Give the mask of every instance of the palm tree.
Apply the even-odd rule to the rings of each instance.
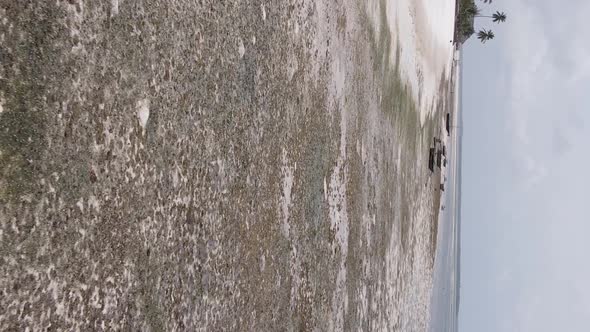
[[[487,30],[483,29],[479,31],[477,35],[477,38],[481,40],[481,42],[485,44],[485,42],[494,38],[495,36],[492,30]]]
[[[505,13],[497,11],[497,12],[492,15],[493,21],[495,23],[505,22],[507,17]]]
[[[475,15],[475,17],[482,17],[493,18],[493,22],[496,23],[506,22],[507,15],[503,12],[496,11],[498,12],[495,13],[491,16],[479,15]]]

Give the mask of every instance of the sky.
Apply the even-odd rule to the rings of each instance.
[[[464,109],[462,186],[461,283],[460,332],[511,331],[590,331],[590,237],[590,177],[587,169],[590,164],[590,45],[587,36],[590,1],[584,0],[495,0],[491,5],[479,4],[485,14],[504,10],[508,16],[506,23],[497,25],[484,18],[477,19],[476,28],[492,28],[496,38],[483,45],[473,36],[464,46],[463,105]]]

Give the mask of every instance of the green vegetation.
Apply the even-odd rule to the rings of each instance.
[[[455,39],[458,43],[462,43],[466,41],[475,31],[474,24],[474,18],[479,12],[478,8],[473,0],[460,0],[458,4],[459,5],[459,9],[456,22],[456,34]]]

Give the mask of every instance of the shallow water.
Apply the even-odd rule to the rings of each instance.
[[[417,105],[411,96],[420,88],[400,78],[393,33],[385,18],[375,32],[357,1],[204,1],[113,1],[111,5],[98,2],[17,2],[0,12],[0,24],[6,27],[2,52],[11,55],[11,63],[2,68],[6,84],[0,85],[3,134],[0,138],[1,161],[9,166],[0,180],[9,189],[0,188],[0,247],[4,264],[0,264],[0,308],[0,330],[39,330],[49,326],[66,330],[288,330],[359,330],[424,331],[428,323],[432,287],[433,233],[437,194],[427,165],[427,147],[436,131],[438,119],[426,116],[424,105]],[[429,81],[445,81],[436,72],[428,71]]]
[[[442,204],[446,208],[439,214],[439,221],[437,247],[435,262],[430,327],[430,331],[458,331],[458,317],[460,290],[460,256],[461,188],[461,140],[462,112],[460,103],[461,93],[461,68],[459,64],[456,74],[457,79],[455,87],[453,125],[451,129],[451,134],[447,141],[449,163],[445,173],[447,180],[445,186],[445,192],[442,199]],[[461,59],[461,52],[458,51],[456,57]]]

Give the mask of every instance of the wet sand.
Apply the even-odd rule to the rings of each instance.
[[[423,113],[410,84],[400,75],[399,56],[403,45],[396,44],[388,24],[384,1],[376,1],[377,16],[349,1],[224,2],[220,1],[135,1],[85,2],[76,0],[51,2],[0,1],[0,105],[0,329],[133,330],[374,330],[411,331],[426,329],[432,288],[433,236],[439,200],[436,181],[427,168],[429,144],[438,131],[446,102],[446,73],[437,78],[441,91],[429,112]]]

